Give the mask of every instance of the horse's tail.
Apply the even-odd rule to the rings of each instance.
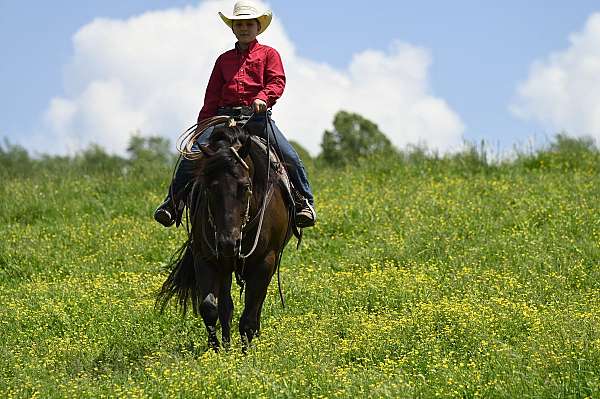
[[[187,241],[175,254],[168,266],[171,271],[158,294],[155,303],[155,309],[163,312],[169,302],[173,297],[177,297],[177,302],[184,316],[188,309],[190,302],[195,312],[199,309],[200,300],[197,288],[193,254],[190,241]]]

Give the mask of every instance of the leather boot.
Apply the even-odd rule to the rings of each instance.
[[[163,203],[158,206],[154,213],[154,219],[165,227],[170,227],[175,223],[176,219],[176,213],[175,202],[169,194],[165,199]]]
[[[180,200],[184,195],[185,187],[192,177],[195,166],[194,162],[186,159],[182,159],[176,170],[175,176],[168,191],[167,197],[165,199],[154,212],[154,219],[165,227],[170,227],[177,221],[179,215],[179,221],[181,221],[180,212],[183,211],[184,205]]]
[[[297,227],[302,228],[310,227],[314,225],[317,219],[316,212],[311,204],[304,198],[300,203],[296,203],[296,223]]]

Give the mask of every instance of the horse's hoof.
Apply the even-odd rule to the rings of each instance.
[[[210,341],[209,339],[208,346],[208,347],[214,351],[216,353],[218,353],[220,349],[220,344],[218,340],[214,341]]]
[[[231,343],[229,339],[224,339],[223,338],[222,343],[221,347],[226,351],[229,351],[231,347]]]

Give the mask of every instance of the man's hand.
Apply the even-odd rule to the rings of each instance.
[[[267,106],[266,102],[260,99],[255,99],[252,104],[253,111],[256,113],[263,113],[267,111]]]

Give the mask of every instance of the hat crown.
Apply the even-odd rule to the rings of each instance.
[[[265,31],[271,22],[272,18],[272,12],[269,10],[260,10],[254,2],[246,0],[240,0],[235,3],[233,10],[233,15],[228,15],[219,11],[219,15],[225,24],[231,28],[234,20],[246,20],[257,19],[259,22],[259,29],[258,34],[259,34]]]
[[[255,4],[249,1],[239,1],[234,5],[233,14],[234,16],[253,15],[255,15],[259,14],[259,11]]]

